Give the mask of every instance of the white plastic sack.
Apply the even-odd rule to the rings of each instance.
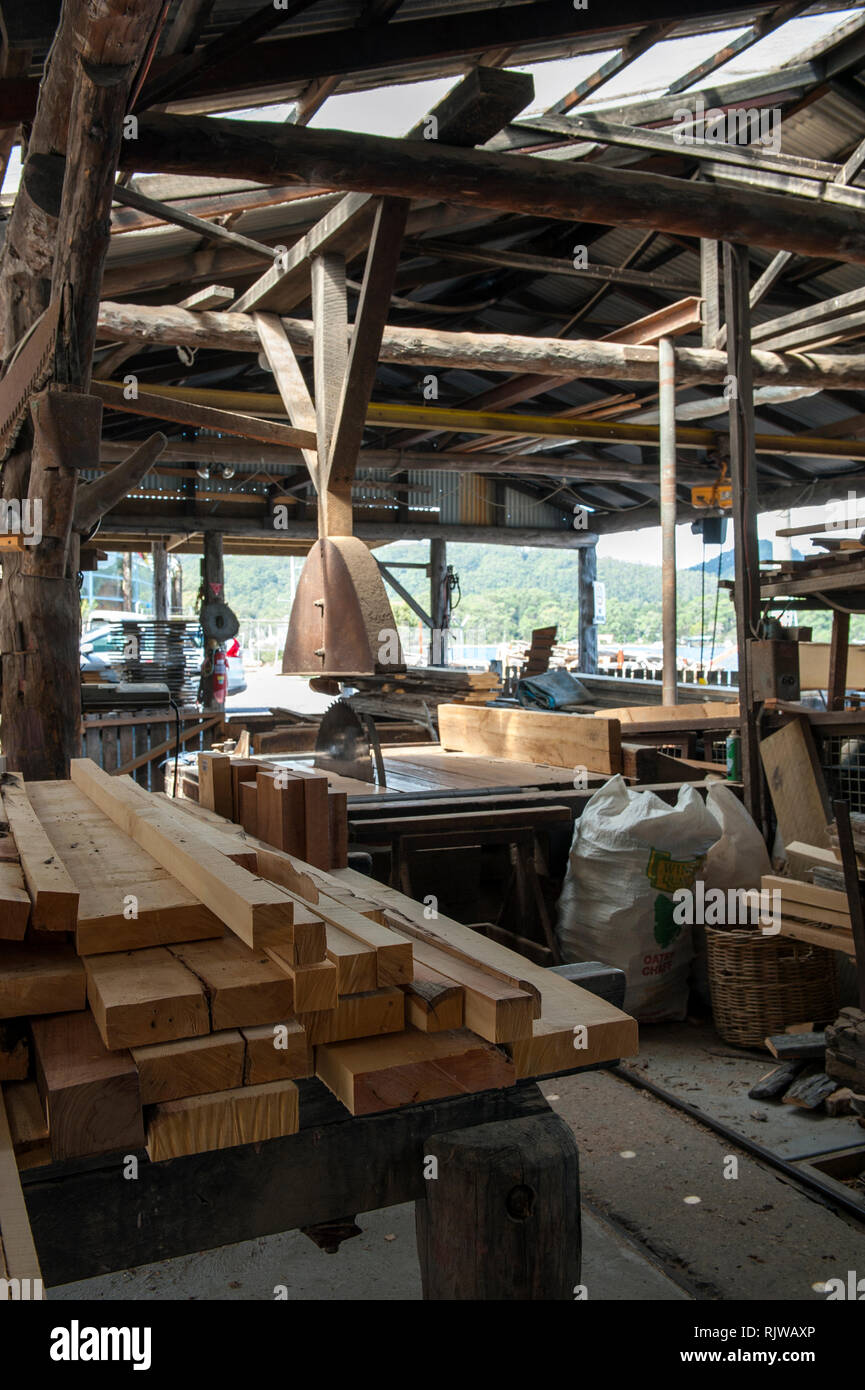
[[[592,796],[576,824],[566,879],[559,902],[557,935],[564,961],[598,960],[625,970],[627,985],[624,1009],[645,1023],[686,1017],[688,977],[693,951],[691,926],[674,921],[674,891],[692,887],[703,868],[707,851],[719,839],[718,822],[690,784],[683,784],[673,807],[653,793],[629,788],[621,776],[615,776]]]
[[[740,800],[726,783],[720,780],[711,784],[707,792],[706,803],[720,830],[720,837],[708,852],[703,877],[707,891],[711,888],[760,889],[761,876],[772,873],[771,863],[764,840],[751,816]]]
[[[706,800],[708,810],[716,820],[721,835],[708,852],[704,868],[700,876],[704,881],[706,894],[712,889],[760,889],[762,875],[772,873],[772,866],[764,840],[752,818],[740,800],[726,783],[718,780],[709,787]],[[696,993],[705,1004],[710,1003],[705,934],[705,926],[695,922],[693,929],[694,957],[692,985]]]

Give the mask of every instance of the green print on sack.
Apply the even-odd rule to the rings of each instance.
[[[654,938],[660,947],[667,948],[674,942],[681,933],[683,924],[678,922],[674,919],[675,905],[671,900],[660,893],[656,898],[654,904]]]
[[[669,852],[651,849],[645,872],[652,886],[663,893],[672,893],[681,888],[692,888],[697,875],[705,863],[706,855],[701,855],[685,860],[674,860]]]
[[[654,902],[654,940],[663,948],[669,947],[681,933],[683,924],[675,921],[674,916],[675,906],[670,897],[664,896],[683,888],[692,888],[698,874],[704,865],[706,856],[700,855],[684,860],[674,860],[669,852],[651,849],[645,872],[652,886],[660,891]]]

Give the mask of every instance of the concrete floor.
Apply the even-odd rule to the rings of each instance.
[[[833,1150],[865,1144],[865,1135],[854,1114],[831,1118],[823,1111],[811,1112],[776,1101],[756,1102],[748,1098],[748,1089],[776,1063],[765,1050],[736,1048],[720,1038],[709,1021],[690,1021],[681,1024],[643,1025],[640,1031],[641,1056],[626,1065],[659,1086],[786,1159],[797,1160]]]
[[[612,1073],[599,1072],[544,1082],[541,1089],[575,1132],[580,1151],[583,1210],[583,1281],[589,1301],[747,1300],[806,1301],[823,1299],[822,1282],[865,1266],[865,1226],[837,1212],[715,1133]],[[49,1299],[231,1300],[418,1300],[421,1293],[411,1205],[358,1216],[363,1235],[343,1244],[337,1256],[324,1254],[299,1232],[283,1234],[52,1289]],[[767,1067],[764,1058],[738,1055],[707,1028],[679,1025],[670,1029],[643,1030],[645,1074],[692,1102],[732,1120],[742,1115],[742,1095]],[[839,1146],[835,1123],[784,1114],[790,1107],[746,1105],[772,1112],[765,1121],[752,1121],[763,1144],[813,1153]],[[846,1143],[863,1142],[854,1120],[845,1127]]]
[[[279,1296],[288,1300],[363,1301],[421,1300],[421,1281],[415,1243],[413,1204],[408,1204],[358,1216],[363,1235],[343,1244],[337,1255],[326,1255],[297,1231],[163,1262],[49,1290],[49,1300],[271,1300]],[[585,1206],[583,1210],[583,1278],[591,1297],[612,1300],[682,1300],[690,1297],[626,1236]]]

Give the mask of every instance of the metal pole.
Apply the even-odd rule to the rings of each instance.
[[[447,575],[447,550],[446,541],[438,537],[431,537],[430,542],[430,613],[432,621],[429,662],[431,666],[447,666],[448,660],[446,631],[448,626],[447,597],[446,579]]]
[[[579,671],[588,674],[596,674],[598,670],[598,635],[595,623],[595,584],[597,576],[597,558],[596,545],[582,547],[578,552],[579,598],[578,638],[579,658]]]
[[[224,600],[224,572],[223,535],[219,531],[204,535],[202,566],[202,583],[203,593],[202,606],[210,602]],[[212,639],[205,637],[202,685],[202,704],[205,711],[219,710],[224,706],[215,697],[213,670],[214,655],[219,644]]]
[[[739,702],[741,728],[743,797],[745,806],[759,826],[762,822],[763,784],[751,664],[751,640],[757,637],[760,613],[759,542],[757,528],[758,499],[756,478],[752,364],[751,355],[748,249],[743,245],[723,244],[728,374],[725,390],[729,401],[730,478],[732,487]]]
[[[153,567],[153,610],[155,619],[166,619],[168,615],[168,559],[165,541],[154,541],[151,546]]]
[[[659,345],[660,473],[660,512],[662,535],[662,575],[663,705],[677,704],[676,601],[676,431],[675,408],[675,363],[673,345],[669,338],[660,338]]]

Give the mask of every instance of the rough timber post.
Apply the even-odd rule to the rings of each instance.
[[[48,543],[5,553],[0,598],[3,749],[10,765],[32,779],[67,776],[69,758],[80,753],[78,538],[71,530],[77,483],[68,445],[80,442],[81,434],[56,425],[74,407],[57,396],[88,391],[114,175],[119,157],[128,92],[160,9],[159,0],[66,0],[46,66],[21,181],[0,263],[0,350],[5,358],[55,296],[63,296],[64,306],[53,383],[40,396],[33,423],[25,422],[16,450],[3,465],[3,500],[28,498],[41,504]]]
[[[216,601],[224,602],[224,575],[223,536],[221,532],[206,532],[204,536],[204,550],[202,564],[202,605]],[[213,667],[218,643],[205,636],[201,685],[203,709],[210,711],[222,709],[224,702],[216,699]]]
[[[168,576],[168,559],[165,541],[154,541],[151,548],[152,552],[153,572],[153,607],[154,617],[159,620],[167,619],[169,615]]]
[[[426,1199],[416,1202],[416,1230],[425,1300],[489,1301],[494,1300],[573,1300],[578,1294],[581,1264],[578,1152],[573,1134],[560,1116],[548,1113],[434,1135],[424,1141],[424,1165],[437,1164],[426,1172]]]

